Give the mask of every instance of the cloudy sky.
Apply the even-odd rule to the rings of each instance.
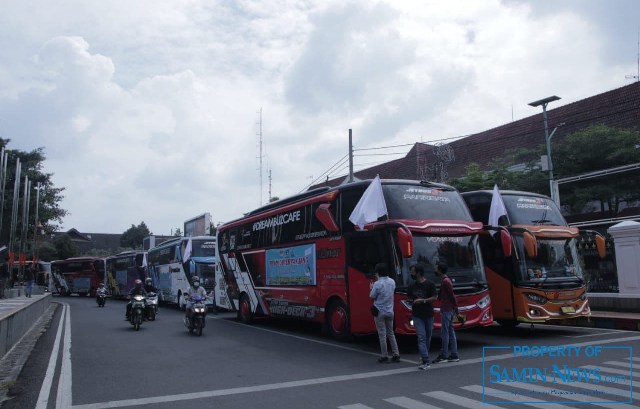
[[[486,130],[540,112],[526,103],[551,95],[562,96],[550,109],[631,83],[625,76],[637,74],[640,2],[633,0],[574,0],[322,1],[272,0],[257,1],[201,0],[0,0],[0,137],[12,139],[8,148],[28,151],[43,146],[47,158],[43,171],[53,174],[54,185],[66,188],[62,205],[69,213],[61,228],[97,233],[120,233],[143,220],[155,234],[168,234],[191,217],[210,211],[214,223],[230,221],[268,201],[269,194],[282,198],[303,191],[314,179],[345,175],[349,128],[353,129],[355,149],[395,147],[373,151],[387,155],[365,156],[362,150],[355,159],[356,170],[404,155],[415,142],[440,141]]]

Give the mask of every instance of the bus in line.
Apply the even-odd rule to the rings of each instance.
[[[500,193],[508,217],[500,219],[500,226],[489,226],[489,216],[493,194],[492,190],[481,190],[461,193],[474,219],[483,223],[487,229],[480,239],[486,274],[490,287],[494,319],[503,326],[515,326],[522,322],[529,323],[542,323],[560,319],[572,318],[591,315],[577,242],[580,234],[577,228],[568,226],[558,207],[549,197],[535,193],[505,190]],[[593,232],[600,257],[604,257],[605,247],[604,236]],[[501,234],[489,234],[498,230]]]
[[[146,259],[146,251],[126,251],[106,258],[106,280],[105,285],[112,297],[117,298],[123,298],[127,296],[129,292],[135,285],[135,280],[139,279],[144,282],[147,276]]]
[[[215,282],[216,254],[216,238],[212,236],[196,236],[194,237],[179,237],[164,242],[148,250],[147,254],[148,262],[148,275],[152,278],[154,285],[158,290],[160,302],[177,304],[180,309],[185,309],[187,301],[184,295],[191,285],[193,276],[198,276],[201,284],[209,294],[205,303],[211,309],[214,305],[213,301]],[[191,256],[185,260],[184,254],[190,240],[191,242]]]
[[[337,339],[348,339],[351,335],[375,333],[375,324],[370,312],[369,290],[373,283],[375,263],[386,263],[396,284],[395,307],[395,332],[399,334],[414,334],[410,306],[405,294],[411,281],[409,267],[417,261],[425,265],[428,278],[439,288],[440,282],[434,270],[438,262],[447,262],[465,327],[492,325],[491,303],[478,242],[479,233],[483,231],[482,223],[473,221],[459,192],[448,185],[408,180],[383,180],[381,184],[389,217],[365,225],[363,230],[356,230],[349,217],[371,181],[360,181],[332,188],[319,188],[269,204],[247,214],[243,218],[223,224],[217,228],[218,266],[216,300],[218,306],[236,312],[240,320],[248,323],[258,316],[302,319],[320,323],[327,334]],[[440,327],[439,305],[435,303],[435,326]]]
[[[104,282],[105,274],[105,259],[96,257],[75,257],[64,260],[56,260],[51,262],[51,273],[56,291],[61,295],[67,296],[75,293],[81,296],[91,295],[95,297],[95,292],[101,282]]]

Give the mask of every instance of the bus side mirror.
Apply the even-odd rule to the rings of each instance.
[[[325,203],[320,205],[319,205],[315,212],[315,216],[328,231],[333,232],[338,232],[339,228],[330,210],[330,203]]]
[[[524,245],[526,253],[528,257],[533,259],[537,257],[537,253],[538,248],[537,244],[537,240],[534,235],[527,231],[523,232]]]
[[[407,228],[399,227],[397,230],[397,236],[401,254],[403,258],[409,258],[413,256],[413,240],[411,232]]]
[[[596,249],[597,247],[598,254],[600,258],[604,258],[606,256],[606,252],[605,239],[602,235],[598,234],[595,237]]]
[[[512,256],[512,239],[510,233],[506,230],[500,230],[500,236],[502,248],[502,251],[504,255],[504,257],[508,257],[507,258]]]

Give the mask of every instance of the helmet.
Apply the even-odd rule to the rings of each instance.
[[[135,282],[134,282],[137,287],[141,286],[142,282],[140,279],[136,279]]]
[[[200,280],[198,276],[193,276],[192,281],[193,281],[193,285],[194,287],[198,287],[200,283]]]
[[[145,284],[150,285],[152,284],[152,279],[149,277],[145,279]]]

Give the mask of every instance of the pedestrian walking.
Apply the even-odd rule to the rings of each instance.
[[[370,293],[370,298],[374,300],[373,304],[377,309],[377,314],[374,318],[378,334],[381,354],[377,362],[384,363],[391,361],[389,360],[387,341],[390,343],[392,353],[391,362],[400,362],[399,351],[393,328],[394,314],[394,303],[395,281],[389,277],[388,269],[385,263],[378,263],[375,267],[375,274],[376,280],[373,284]]]
[[[441,284],[438,298],[441,302],[441,331],[442,347],[439,355],[433,363],[446,362],[455,362],[459,361],[456,336],[453,324],[454,315],[457,315],[458,309],[451,279],[447,275],[447,265],[443,263],[438,263],[436,271],[441,280]]]
[[[425,277],[424,267],[421,263],[410,266],[410,272],[414,282],[409,285],[407,292],[407,299],[411,301],[412,309],[412,317],[416,333],[418,349],[421,357],[421,361],[418,368],[422,370],[426,370],[430,367],[429,350],[433,328],[434,312],[432,302],[437,299],[437,292],[434,284]]]
[[[31,298],[32,294],[32,291],[34,283],[35,274],[34,270],[32,266],[29,266],[25,272],[24,278],[25,288],[25,296]]]

